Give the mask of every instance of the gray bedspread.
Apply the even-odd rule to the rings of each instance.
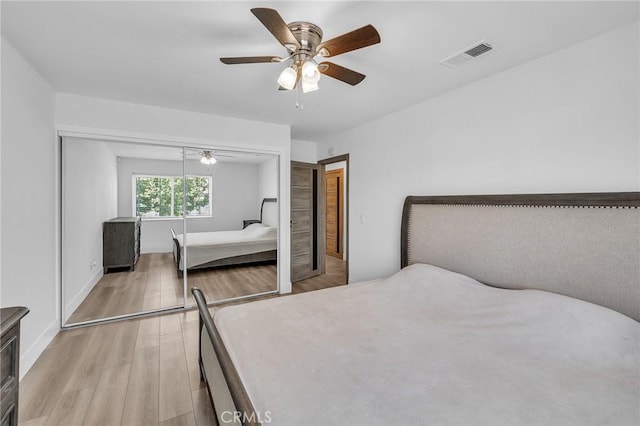
[[[432,266],[416,264],[386,279],[225,308],[215,314],[214,321],[258,413],[275,425],[379,424],[384,425],[428,424],[433,425],[638,425],[640,421],[640,323],[612,310],[564,296],[536,290],[503,290],[485,286],[470,278]]]

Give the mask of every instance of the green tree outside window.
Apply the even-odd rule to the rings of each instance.
[[[182,177],[164,176],[139,176],[134,176],[136,192],[135,197],[135,215],[143,217],[181,217],[183,213],[184,182]],[[186,194],[187,208],[187,216],[211,216],[211,176],[187,176]]]

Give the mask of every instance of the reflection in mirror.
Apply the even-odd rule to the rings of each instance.
[[[62,317],[66,325],[156,310],[184,305],[183,280],[177,276],[173,260],[173,242],[169,236],[172,230],[181,234],[183,229],[182,204],[183,148],[156,146],[65,137],[62,142]]]
[[[185,156],[187,223],[187,233],[176,235],[176,246],[180,247],[176,268],[188,271],[187,286],[188,305],[194,304],[191,294],[191,287],[200,287],[209,302],[215,302],[277,291],[277,229],[279,213],[277,200],[278,192],[278,157],[270,155],[213,150],[185,149]]]

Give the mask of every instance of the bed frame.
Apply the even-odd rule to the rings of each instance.
[[[465,274],[491,286],[513,289],[531,288],[563,294],[606,306],[640,321],[640,192],[614,193],[445,196],[410,196],[405,199],[401,228],[401,267],[416,263],[427,263]],[[214,324],[201,290],[192,288],[200,313],[200,362],[201,379],[206,381],[219,424],[258,424],[258,418]],[[224,412],[241,413],[238,418],[224,417]]]
[[[187,268],[188,271],[221,267],[256,263],[271,262],[277,261],[277,250],[266,251],[218,259],[199,265]],[[174,229],[171,229],[171,235],[174,243],[173,248],[173,253],[178,276],[182,277],[183,272],[180,267],[182,252],[179,241],[176,236]],[[264,198],[261,204],[260,219],[253,223],[262,223],[265,203],[277,203],[277,198]]]

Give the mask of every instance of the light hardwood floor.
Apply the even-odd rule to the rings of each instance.
[[[134,271],[114,272],[104,275],[70,317],[67,324],[110,317],[168,307],[183,305],[183,281],[177,275],[173,258],[171,253],[142,254]],[[191,292],[191,287],[199,287],[210,302],[272,291],[276,291],[277,267],[274,263],[254,265],[197,270],[188,273],[188,305],[194,304]],[[326,274],[293,284],[294,294],[298,288],[308,290],[315,286],[324,287],[346,283],[345,262],[330,256],[326,256]]]
[[[133,425],[137,426],[156,425],[214,425],[213,413],[207,392],[200,381],[197,361],[198,353],[198,312],[190,311],[61,331],[54,339],[20,383],[20,398],[19,417],[21,425]],[[327,274],[293,284],[293,293],[300,293],[345,284],[344,263],[334,258],[327,258]],[[213,312],[220,307],[212,307],[209,311]]]
[[[68,324],[163,308],[183,305],[183,279],[178,277],[172,253],[142,254],[133,271],[113,272],[104,275],[66,322]],[[276,290],[276,264],[261,264],[256,265],[197,270],[188,273],[188,304],[194,304],[190,291],[193,286],[200,287],[210,301],[221,300]],[[240,281],[244,285],[237,285]]]
[[[178,278],[171,253],[161,253],[157,254],[142,254],[133,272],[112,272],[104,275],[66,322],[69,324],[84,321],[104,318],[183,304],[183,293],[181,285],[182,281]]]

